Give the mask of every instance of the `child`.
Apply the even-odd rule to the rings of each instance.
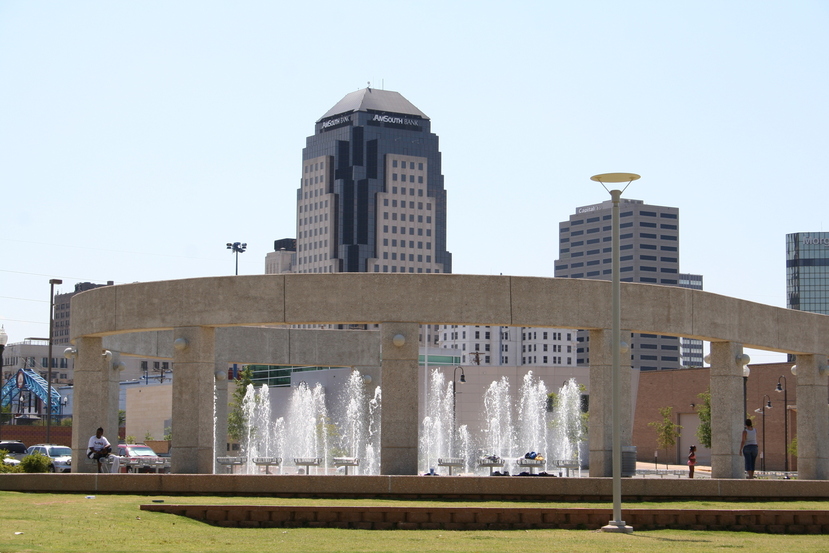
[[[696,446],[691,444],[689,451],[688,458],[689,474],[689,478],[694,478],[694,469],[696,462]]]

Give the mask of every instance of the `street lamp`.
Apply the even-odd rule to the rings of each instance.
[[[456,382],[457,370],[460,369],[461,371],[461,376],[459,382],[464,383],[466,382],[464,370],[461,366],[455,366],[453,373],[453,382],[452,393],[453,405],[452,403],[453,409],[453,427],[454,425],[456,399],[455,401],[456,389]]]
[[[54,286],[64,283],[61,279],[50,279],[50,306],[49,329],[48,355],[47,370],[47,416],[46,443],[51,443],[50,436],[52,407],[51,409],[52,377],[53,360],[52,356],[53,352],[54,328]]]
[[[764,401],[761,407],[755,410],[756,413],[761,413],[763,425],[762,436],[762,442],[763,444],[761,456],[761,470],[765,472],[765,409],[767,408],[771,409],[772,405],[770,399],[770,397],[766,394],[763,395]]]
[[[744,403],[743,418],[747,418],[747,382],[750,375],[750,368],[745,364],[742,369],[743,383],[743,395]],[[738,355],[738,363],[742,362]]]
[[[788,408],[786,379],[784,375],[780,375],[776,388],[776,392],[783,392],[784,396],[784,469],[787,473],[789,471],[788,448]],[[781,387],[781,378],[783,382]]]
[[[238,277],[238,257],[240,253],[245,253],[247,245],[246,243],[235,242],[233,243],[227,243],[227,249],[232,251],[235,255],[236,259],[236,269],[235,273]]]
[[[5,347],[8,342],[8,335],[5,330],[4,326],[0,325],[0,389],[5,383],[3,377],[3,359],[4,351]],[[2,406],[2,402],[0,399],[0,430],[2,427],[3,421]]]
[[[640,175],[629,173],[609,173],[592,176],[591,180],[599,182],[611,196],[612,202],[612,339],[611,345],[612,355],[612,413],[613,425],[612,448],[613,482],[613,519],[601,531],[614,532],[633,533],[633,529],[621,519],[621,435],[620,384],[621,326],[620,285],[620,197],[632,181],[639,179]],[[609,190],[605,183],[614,184],[627,182],[622,190]]]

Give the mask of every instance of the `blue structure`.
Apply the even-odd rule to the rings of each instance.
[[[61,396],[57,391],[53,385],[51,389],[51,402],[47,401],[48,387],[48,382],[32,369],[25,368],[21,368],[14,376],[9,378],[2,388],[2,392],[0,392],[0,405],[4,408],[9,405],[19,398],[20,393],[24,390],[28,390],[34,394],[41,401],[43,405],[50,404],[51,414],[58,415],[62,415],[62,407]]]

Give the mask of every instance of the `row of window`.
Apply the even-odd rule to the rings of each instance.
[[[392,159],[392,168],[399,168],[406,169],[407,164],[408,162],[409,169],[415,169],[415,162],[408,161],[402,160],[398,161],[397,159]],[[417,162],[417,169],[421,171],[424,169],[424,164],[421,162]]]
[[[314,164],[309,164],[305,166],[305,173],[307,173],[322,170],[324,169],[325,163],[323,162],[319,162]]]
[[[390,243],[391,247],[399,247],[405,249],[407,246],[407,240],[400,240],[392,239]],[[420,241],[417,241],[417,249],[424,249],[424,242]],[[415,241],[408,241],[408,248],[413,249],[415,248]],[[389,239],[384,237],[383,241],[383,245],[387,247],[389,246]],[[427,250],[431,250],[431,242],[426,242],[425,244]]]
[[[388,252],[384,251],[382,258],[385,260],[391,259],[392,260],[398,260],[398,253],[394,252]],[[411,254],[399,253],[399,261],[406,261],[406,257],[408,254],[408,261],[413,262],[415,261],[415,254]],[[417,262],[424,262],[424,256],[421,254],[417,254]],[[425,255],[425,262],[430,264],[432,260],[430,255]]]
[[[398,220],[398,212],[391,212],[391,220]],[[415,214],[408,214],[408,222],[415,222]],[[418,214],[417,219],[417,223],[424,223],[424,216]],[[432,216],[426,216],[425,221],[428,225],[432,223]],[[388,221],[389,217],[389,212],[383,212],[383,219]],[[406,221],[406,214],[399,214],[400,217],[400,221]]]
[[[415,188],[399,187],[400,195],[406,195],[408,189],[408,195],[415,196]],[[393,185],[391,193],[395,195],[398,194],[398,187]],[[424,193],[422,187],[417,190],[417,196],[423,197]],[[422,179],[420,182],[422,183]]]
[[[388,225],[383,225],[383,233],[389,234],[389,228],[391,228],[391,234],[398,234],[398,226],[393,226],[389,227]],[[415,227],[408,227],[408,235],[415,235]],[[406,234],[407,227],[399,227],[399,234]],[[424,235],[424,229],[418,227],[417,231],[417,235],[420,236]],[[431,229],[426,228],[425,231],[425,236],[431,236]]]
[[[424,180],[423,176],[417,176],[417,184],[423,184]],[[410,183],[415,183],[415,175],[409,175],[408,178]],[[392,181],[398,181],[398,173],[392,173]],[[402,173],[399,177],[402,182],[406,182],[406,175]]]
[[[320,215],[315,215],[311,217],[305,217],[299,219],[299,224],[304,226],[305,225],[328,221],[328,212]]]
[[[382,272],[389,273],[387,272],[396,273],[398,272],[403,273],[425,273],[440,273],[439,269],[435,269],[418,267],[415,271],[415,267],[408,267],[408,268],[401,266],[399,268],[399,272],[397,266],[382,265]],[[380,265],[374,264],[374,272],[380,272]]]
[[[302,231],[300,231],[300,238],[307,238],[319,235],[328,235],[328,226],[321,228],[314,228]],[[301,250],[301,244],[300,247]]]
[[[324,208],[328,208],[328,200],[323,201],[305,204],[301,204],[299,207],[299,212],[306,212],[310,211]]]
[[[318,249],[328,247],[328,240],[315,241],[314,242],[304,243],[299,244],[299,251],[306,251],[312,249]]]
[[[317,176],[311,177],[304,179],[304,185],[307,186],[319,184],[324,183],[324,175]],[[308,196],[306,191],[306,200]]]

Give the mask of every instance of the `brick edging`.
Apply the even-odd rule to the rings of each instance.
[[[607,524],[612,516],[612,508],[497,508],[475,507],[280,506],[146,504],[140,506],[141,510],[167,513],[188,517],[218,526],[231,527],[319,527],[381,530],[396,529],[486,530],[545,529],[597,529]],[[749,531],[761,533],[812,534],[829,533],[829,511],[779,510],[625,509],[622,514],[625,522],[636,530],[671,529]]]

